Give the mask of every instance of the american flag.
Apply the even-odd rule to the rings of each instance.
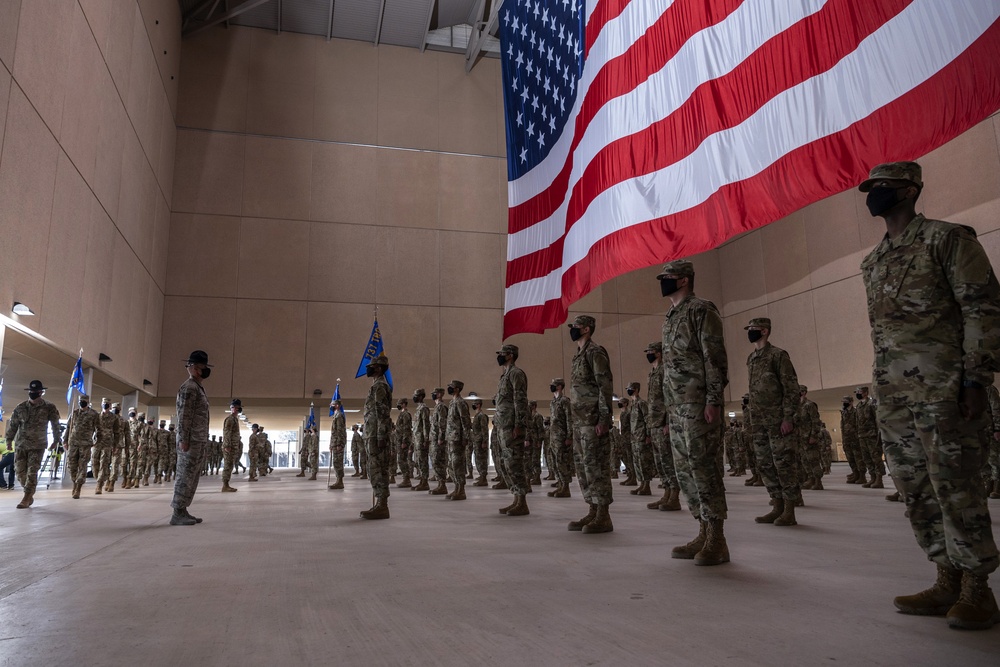
[[[711,249],[734,235],[772,222],[806,205],[856,185],[876,163],[918,158],[1000,109],[1000,0],[506,0],[499,13],[507,141],[509,217],[504,336],[554,327],[564,322],[569,305],[603,282],[626,272]]]

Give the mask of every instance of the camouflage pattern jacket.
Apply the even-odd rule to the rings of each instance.
[[[750,414],[754,428],[775,426],[784,421],[794,422],[799,402],[799,384],[794,367],[787,352],[768,343],[764,347],[751,353],[747,360],[749,380]]]
[[[570,400],[576,426],[594,426],[601,425],[610,430],[612,420],[613,378],[608,355],[605,349],[589,339],[574,356],[572,362]]]
[[[728,361],[724,342],[722,319],[715,305],[692,294],[667,312],[662,328],[663,397],[666,406],[689,404],[722,406],[724,402],[724,390],[728,383]]]
[[[557,398],[554,398],[550,404],[550,441],[556,446],[560,447],[564,445],[565,441],[571,439],[571,432],[570,401],[565,395],[561,395]]]
[[[28,400],[22,402],[15,407],[8,421],[5,433],[5,440],[18,450],[44,450],[47,446],[47,426],[50,425],[54,436],[54,444],[60,442],[60,435],[59,412],[55,405],[42,399],[37,405]]]
[[[529,415],[527,393],[527,379],[523,370],[512,364],[504,370],[500,378],[496,396],[495,426],[504,431],[519,429],[523,435],[527,433]]]
[[[392,423],[390,414],[392,401],[392,391],[383,375],[379,375],[374,380],[366,398],[364,406],[364,436],[366,441],[383,441],[387,443],[391,431]]]

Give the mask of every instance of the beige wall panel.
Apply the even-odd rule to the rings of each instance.
[[[766,301],[762,243],[760,231],[756,231],[737,238],[719,248],[722,283],[723,302],[719,305],[723,315],[727,316],[760,306]]]
[[[615,388],[617,392],[624,392],[625,386],[632,381],[641,382],[641,396],[648,398],[648,388],[647,383],[650,366],[645,357],[646,346],[651,342],[662,340],[662,317],[655,315],[622,315],[620,319],[619,332],[621,344],[621,356],[615,369],[616,377],[621,376],[620,381],[616,381]]]
[[[344,399],[365,397],[370,380],[364,378],[354,379],[372,327],[372,308],[370,304],[328,303],[309,302],[308,306],[306,344],[306,358],[303,395],[311,398],[313,390],[318,388],[323,391],[324,400],[332,396],[337,378],[341,378],[341,394]],[[390,362],[395,369],[395,355],[390,358]],[[437,328],[435,324],[435,353],[437,348],[436,340]],[[385,334],[384,327],[380,321],[380,330]],[[329,406],[325,402],[322,407]]]
[[[4,139],[9,98],[12,81],[11,76],[4,67],[0,67],[0,155],[2,151]]]
[[[382,149],[377,152],[377,203],[378,225],[417,227],[436,227],[439,215],[440,156],[430,153]]]
[[[160,0],[139,0],[139,7],[155,58],[161,82],[161,87],[165,91],[172,114],[176,111],[177,104],[179,63],[181,52],[181,16],[179,3]]]
[[[300,221],[242,218],[239,237],[239,267],[237,293],[240,298],[303,300],[307,298],[309,269],[308,256],[310,222]]]
[[[438,100],[439,84],[439,73],[441,60],[447,59],[462,60],[441,52],[427,51],[419,53],[410,48],[385,45],[380,45],[377,52],[378,62],[378,76],[380,107],[383,106],[381,98],[385,96],[395,98],[399,97],[420,98],[427,100]]]
[[[309,215],[309,219],[336,222],[348,222],[369,225],[374,223],[377,211],[376,192],[376,157],[379,149],[368,147],[315,142],[312,146],[312,170]]]
[[[156,233],[157,211],[158,202],[162,197],[152,169],[149,164],[145,163],[142,173],[141,185],[142,189],[139,232],[139,244],[133,244],[133,248],[140,260],[150,273],[154,272],[154,261],[153,256]]]
[[[753,351],[753,347],[749,342],[744,328],[752,317],[767,317],[767,310],[763,306],[723,319],[725,341],[729,366],[729,375],[730,381],[726,399],[739,401],[744,393],[748,391],[748,376],[746,362],[748,356]]]
[[[977,236],[986,251],[992,265],[995,274],[1000,273],[1000,231],[993,231]]]
[[[442,229],[477,231],[496,233],[499,223],[494,217],[495,209],[482,203],[495,201],[498,195],[497,191],[498,183],[495,177],[495,159],[441,154],[439,162],[440,168],[440,212],[437,226]]]
[[[139,382],[138,387],[155,395],[158,393],[158,384],[163,313],[164,295],[153,283],[148,283],[147,312],[143,337],[144,341],[143,350],[142,377]],[[153,384],[149,386],[141,385],[142,380],[148,380]]]
[[[63,0],[36,0],[22,3],[18,28],[13,75],[39,114],[56,137],[59,138],[65,95],[65,86],[72,40],[72,28],[75,14],[82,13],[77,3]]]
[[[494,234],[442,231],[439,235],[441,246],[440,256],[441,260],[441,306],[502,309],[502,294],[495,288],[503,283],[503,267],[499,236]]]
[[[315,92],[312,82],[300,82],[296,76],[288,80],[250,77],[247,101],[247,132],[253,134],[306,138],[314,136],[313,127]]]
[[[367,43],[349,40],[334,39],[319,48],[315,84],[314,139],[374,144],[377,140],[378,116],[378,55],[380,50]]]
[[[848,194],[854,198],[855,206],[857,213],[858,225],[862,251],[862,259],[882,240],[886,232],[884,219],[871,216],[866,206],[866,195],[855,190],[848,190]]]
[[[166,286],[167,265],[169,250],[169,242],[171,219],[171,214],[167,203],[158,190],[154,191],[154,204],[155,216],[152,234],[153,244],[150,262],[147,268],[152,279],[159,289],[163,290]]]
[[[172,197],[177,129],[169,109],[164,107],[160,119],[160,139],[161,147],[159,160],[155,166],[156,174],[156,179],[163,196],[168,203],[172,201]]]
[[[114,373],[122,377],[128,377],[138,359],[133,350],[144,342],[141,338],[137,341],[133,337],[135,324],[144,325],[144,318],[140,315],[146,312],[146,299],[148,295],[144,289],[142,304],[136,304],[136,310],[130,309],[130,303],[134,297],[133,289],[141,269],[134,255],[123,238],[119,235],[115,238],[113,255],[112,284],[103,307],[104,313],[108,320],[108,332],[105,346],[95,351],[85,351],[90,358],[98,356],[93,352],[103,352],[115,360],[109,363]],[[148,279],[141,282],[144,287],[147,283]]]
[[[519,349],[519,357],[517,363],[528,375],[528,394],[531,399],[542,401],[551,400],[551,395],[548,391],[548,384],[552,379],[562,377],[567,383],[567,393],[571,379],[568,370],[573,348],[565,326],[545,331],[544,334],[517,334],[504,341],[484,339],[490,332],[479,332],[480,349],[487,365],[495,362],[495,352],[505,343],[517,345]],[[484,408],[490,407],[489,401],[495,395],[501,371],[499,367],[490,366],[489,383],[482,388],[473,388],[482,393],[485,399]]]
[[[0,62],[6,65],[7,69],[12,69],[13,65],[18,28],[21,0],[0,0]]]
[[[820,357],[817,341],[817,335],[812,295],[807,292],[789,298],[771,302],[768,306],[768,315],[772,320],[773,330],[770,340],[772,344],[788,352],[795,368],[800,384],[804,384],[815,390],[820,389],[822,383]]]
[[[125,140],[121,169],[121,182],[117,216],[115,222],[125,239],[143,260],[148,260],[151,251],[152,239],[145,227],[153,221],[145,218],[146,208],[146,198],[145,183],[149,168],[137,136],[128,128],[123,128]]]
[[[812,295],[816,320],[816,340],[820,356],[820,362],[823,373],[823,387],[838,387],[870,382],[873,354],[867,312],[866,298],[862,281],[859,275],[849,279],[813,290]]]
[[[797,211],[788,216],[765,226],[758,232],[762,248],[765,285],[769,300],[781,299],[810,289],[808,254],[807,250],[804,220],[801,211]]]
[[[306,345],[306,321],[307,303],[297,302],[238,299],[237,304],[235,347],[233,367],[233,395],[259,397],[297,397],[303,395]]]
[[[78,0],[90,29],[93,34],[93,38],[101,51],[103,60],[103,53],[109,36],[112,8],[112,4],[111,0]]]
[[[669,301],[662,297],[659,284],[655,277],[662,270],[662,264],[633,271],[616,278],[612,282],[617,285],[618,303],[618,310],[623,313],[644,314],[661,312],[665,313],[669,306]],[[700,286],[700,274],[696,285]]]
[[[81,305],[81,278],[85,273],[91,218],[87,214],[96,202],[86,183],[66,156],[60,152],[58,163],[44,277],[44,291],[37,331],[66,349],[74,349],[79,333]]]
[[[132,385],[141,387],[142,379],[146,319],[143,315],[148,312],[149,286],[152,281],[141,265],[133,259],[131,266],[132,277],[128,285],[129,296],[123,301],[114,301],[109,310],[109,315],[115,324],[112,328],[118,327],[124,330],[126,338],[122,347],[108,353],[114,361],[108,363],[108,367],[117,375]],[[119,363],[118,359],[124,350],[126,364]]]
[[[17,243],[0,243],[0,287],[0,303],[9,303],[16,299],[26,304],[38,313],[34,306],[41,307],[43,285],[31,276],[45,265],[59,149],[48,130],[16,84],[11,90],[4,145],[0,166],[0,227],[8,239],[18,239]]]
[[[86,263],[79,297],[81,304],[79,327],[79,347],[84,348],[90,358],[96,358],[99,351],[103,350],[107,342],[109,325],[108,304],[112,287],[112,277],[116,239],[120,239],[120,234],[101,206],[95,202],[90,206],[90,232],[86,250]]]
[[[223,215],[240,215],[242,207],[245,137],[210,132],[190,131],[178,131],[174,176],[173,211],[207,213]]]
[[[135,0],[109,0],[111,5],[111,15],[108,33],[106,41],[100,45],[119,94],[123,100],[128,98],[129,83],[131,69],[132,47],[135,25],[135,14],[138,10]]]
[[[149,83],[147,94],[147,126],[144,137],[141,137],[147,158],[154,172],[158,170],[163,149],[162,141],[163,135],[163,116],[171,114],[168,102],[157,75],[155,63],[150,59],[148,75]]]
[[[72,41],[66,83],[66,94],[71,103],[64,105],[60,144],[87,182],[93,183],[102,106],[101,94],[104,90],[103,79],[108,77],[103,57],[94,40],[91,29],[82,12],[75,12],[73,16]]]
[[[344,224],[311,223],[308,250],[308,300],[313,301],[347,302],[366,304],[369,308],[375,301],[375,282],[369,274],[372,260],[369,250],[378,246],[378,228],[373,226]]]
[[[117,218],[120,195],[122,164],[126,135],[135,135],[128,126],[129,121],[119,98],[111,77],[104,74],[100,80],[102,110],[99,125],[96,161],[92,186],[96,195],[111,216]]]
[[[249,71],[250,80],[288,81],[311,87],[315,81],[318,52],[325,44],[325,40],[317,36],[278,34],[265,30],[251,30],[250,66]]]
[[[247,137],[244,185],[243,216],[287,218],[302,220],[308,219],[311,193],[312,147],[311,142],[251,137]]]
[[[377,243],[378,253],[373,253],[375,260],[376,300],[381,304],[436,306],[440,305],[441,258],[440,254],[439,231],[398,228],[382,228],[378,230]],[[371,267],[367,271],[370,277]]]
[[[711,250],[689,258],[694,264],[696,275],[696,292],[701,298],[711,301],[719,308],[723,300],[721,276],[720,255],[719,250]],[[654,282],[654,291],[658,291],[658,285]]]
[[[501,313],[500,309],[454,308],[441,307],[440,311],[441,325],[441,380],[444,387],[455,378],[465,383],[464,395],[468,396],[472,390],[491,397],[495,394],[499,373],[494,352],[498,347],[485,344],[482,333],[499,330],[501,323]],[[488,401],[484,407],[489,407]]]
[[[992,120],[987,119],[938,149],[918,159],[922,167],[925,186],[918,204],[918,210],[924,211],[929,217],[948,220],[954,219],[955,214],[1000,199],[1000,156]],[[1000,228],[1000,220],[984,218],[973,223],[980,232]]]
[[[439,138],[438,145],[439,150],[478,155],[494,156],[498,154],[497,145],[495,116],[498,112],[494,102],[483,99],[472,102],[450,103],[443,100],[437,113],[438,125],[437,134]]]
[[[505,235],[508,233],[508,222],[509,218],[508,213],[508,191],[507,168],[505,160],[496,160],[497,188],[498,197],[497,202],[497,212],[498,232]],[[488,207],[488,203],[484,203],[484,208]]]
[[[432,150],[441,149],[439,122],[441,104],[439,100],[425,97],[417,97],[381,94],[378,101],[378,117],[377,140],[378,145],[383,146]]]
[[[180,87],[178,95],[177,123],[182,126],[241,132],[246,130],[247,108],[246,104],[249,76],[249,54],[253,29],[236,27],[221,31],[209,31],[184,41],[181,51],[180,72]]]
[[[394,398],[405,396],[412,399],[412,390],[421,387],[425,388],[428,400],[432,391],[440,382],[442,387],[450,378],[442,378],[442,362],[447,353],[443,351],[441,333],[444,323],[444,310],[415,306],[386,306],[379,309],[379,324],[394,381]],[[367,328],[360,340],[351,344],[354,357],[353,367],[348,364],[349,374],[355,373],[371,329],[372,314],[369,308],[366,320]],[[362,383],[362,396],[366,395],[370,381],[356,380]]]
[[[800,212],[804,220],[811,284],[817,286],[832,283],[858,273],[862,254],[855,198],[853,192],[845,192],[814,203]]]
[[[594,288],[587,294],[571,305],[571,310],[575,312],[595,315],[602,312],[611,313],[619,311],[619,279],[612,279]]]
[[[214,367],[211,376],[206,382],[206,390],[209,394],[219,396],[233,395],[234,349],[236,334],[236,299],[166,296],[163,303],[162,341],[159,359],[159,371],[158,386],[160,395],[171,396],[187,377],[184,362],[193,350],[200,349],[205,351]],[[244,364],[245,372],[253,372],[257,360],[249,360]]]
[[[171,219],[169,234],[166,293],[172,295],[218,297],[235,297],[237,293],[237,282],[241,219],[234,217],[173,213]]]
[[[134,12],[133,17],[132,51],[130,62],[129,85],[127,95],[122,96],[133,127],[146,155],[151,157],[155,150],[151,140],[154,133],[154,111],[150,106],[151,88],[160,88],[160,84],[142,17],[139,12]]]

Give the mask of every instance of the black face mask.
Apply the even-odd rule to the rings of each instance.
[[[895,188],[881,186],[877,187],[873,187],[869,192],[866,199],[866,204],[872,216],[876,217],[890,210],[902,201],[897,196],[897,192],[910,186],[903,186]]]
[[[844,410],[849,409],[850,405],[850,403],[846,403],[846,402],[842,404]]]
[[[378,374],[377,373],[376,369],[370,366],[366,367],[366,376],[369,377],[374,377]]]
[[[663,297],[667,297],[678,291],[678,279],[674,278],[662,278],[660,281],[661,293]]]
[[[748,339],[750,343],[755,343],[763,337],[763,333],[759,330],[748,330]]]
[[[551,393],[555,393],[556,392],[558,388],[556,385],[552,384],[550,384],[549,387],[549,389]]]
[[[438,395],[436,392],[432,392],[431,397],[431,401],[436,400],[438,399]]]
[[[85,408],[88,406],[88,402],[86,401],[80,401],[79,404],[81,408]]]
[[[619,409],[623,409],[625,408],[625,404],[623,402],[619,402],[618,405]]]
[[[647,353],[646,356],[648,362],[653,364],[656,360],[656,355],[653,353]]]
[[[36,400],[42,396],[42,392],[30,391],[32,392],[28,392],[28,397],[32,400]]]
[[[582,330],[577,327],[570,327],[570,336],[572,341],[575,342],[579,340],[582,336]]]
[[[447,389],[447,393],[450,395],[454,395],[455,391],[454,387],[450,386]]]
[[[491,399],[492,404],[495,408],[496,404],[496,400],[495,399]]]
[[[110,405],[109,403],[105,403],[102,407],[106,410],[110,409]]]
[[[745,399],[742,401],[742,405],[745,407],[747,407],[749,403],[749,399]]]
[[[496,358],[499,366],[504,366],[506,363],[506,355],[500,354],[498,354]]]
[[[413,401],[416,403],[420,402],[421,401],[421,397],[418,395],[414,395],[413,397]]]
[[[631,389],[627,389],[627,395],[632,396],[634,395],[635,391],[636,390],[629,388]]]
[[[863,394],[861,393],[856,393],[855,395],[856,399],[861,400],[863,400]]]
[[[200,372],[201,379],[206,379],[210,376],[211,372],[211,368],[205,367]]]
[[[120,409],[116,409],[112,412],[117,415],[120,415]]]

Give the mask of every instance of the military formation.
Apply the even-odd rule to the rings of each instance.
[[[833,440],[786,350],[778,347],[782,333],[768,317],[754,317],[746,324],[748,391],[742,398],[742,420],[723,418],[724,394],[729,382],[729,362],[719,308],[695,294],[695,269],[689,260],[673,260],[657,275],[661,296],[669,301],[660,335],[642,351],[651,368],[645,385],[633,379],[617,397],[609,354],[599,341],[596,318],[579,314],[567,326],[574,349],[569,380],[552,378],[548,419],[528,397],[528,376],[519,363],[519,347],[506,343],[495,353],[500,372],[491,429],[480,398],[466,399],[461,379],[432,390],[428,406],[424,388],[412,392],[413,414],[406,398],[393,404],[388,357],[379,353],[366,366],[371,385],[364,403],[363,425],[353,425],[350,452],[355,477],[370,480],[374,502],[361,519],[389,519],[390,485],[458,502],[467,499],[466,486],[486,487],[490,453],[496,467],[493,489],[510,491],[511,502],[497,511],[508,517],[529,516],[527,495],[540,484],[543,460],[553,487],[548,497],[569,499],[574,476],[588,511],[567,530],[589,534],[612,533],[613,478],[635,495],[650,496],[656,480],[663,496],[647,505],[650,510],[679,511],[681,496],[698,528],[690,542],[673,548],[670,556],[707,567],[729,563],[725,473],[766,490],[770,507],[754,521],[765,526],[798,526],[805,491],[821,491],[833,457]],[[850,474],[846,483],[881,489],[888,474],[897,492],[886,499],[903,501],[917,542],[938,569],[932,588],[893,600],[903,614],[944,615],[951,628],[984,629],[1000,622],[1000,613],[987,579],[1000,563],[986,498],[1000,498],[1000,395],[992,384],[1000,363],[1000,286],[984,250],[970,228],[930,219],[914,211],[923,186],[919,164],[907,162],[878,165],[860,187],[871,215],[885,219],[886,235],[862,263],[875,356],[872,383],[843,398],[839,424]],[[243,404],[233,399],[218,445],[208,437],[208,405],[201,382],[211,374],[206,353],[196,350],[185,363],[190,376],[178,392],[176,432],[156,428],[139,413],[121,419],[118,406],[104,401],[98,414],[84,395],[68,420],[65,439],[74,499],[79,497],[90,461],[99,493],[111,491],[120,475],[126,488],[175,479],[172,525],[200,524],[188,511],[201,475],[223,472],[223,491],[232,492],[231,473],[243,450],[237,420]],[[44,399],[42,383],[33,381],[8,422],[7,439],[17,439],[16,473],[26,491],[19,508],[30,507],[49,425],[59,444],[58,410]],[[334,400],[330,439],[332,490],[343,489],[347,434],[342,403]],[[268,436],[255,423],[249,443],[249,481],[268,475],[271,452]],[[318,478],[319,435],[311,426],[302,434],[300,477]]]

